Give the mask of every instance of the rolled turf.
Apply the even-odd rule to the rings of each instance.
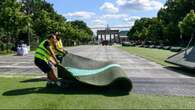
[[[96,61],[91,59],[86,58],[69,53],[66,55],[65,55],[62,61],[61,65],[58,65],[58,76],[62,78],[62,79],[70,82],[93,86],[99,88],[107,88],[120,91],[126,92],[130,92],[132,88],[132,84],[131,80],[127,77],[126,73],[121,69],[120,65],[117,64],[113,62]]]

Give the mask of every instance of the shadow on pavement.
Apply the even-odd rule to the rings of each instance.
[[[118,90],[113,90],[109,88],[110,89],[106,88],[100,88],[89,86],[80,86],[76,85],[78,86],[73,86],[66,88],[52,88],[40,87],[28,88],[12,90],[7,91],[2,94],[4,96],[15,96],[31,94],[56,94],[73,95],[102,95],[111,97],[122,96],[129,95],[129,93],[120,91]]]
[[[195,77],[195,73],[194,75],[195,71],[194,69],[190,69],[183,67],[176,66],[178,67],[173,66],[169,66],[167,67],[163,67],[166,69],[176,72],[180,74],[186,75],[191,77]]]
[[[24,83],[39,82],[46,81],[47,81],[47,78],[45,77],[40,77],[42,78],[37,78],[29,79],[21,81],[19,82]]]
[[[129,85],[125,85],[124,84],[125,88],[122,87],[124,86],[118,86],[121,84],[117,82],[118,81],[122,82],[125,81],[119,78],[117,81],[114,82],[116,83],[111,83],[110,85],[106,86],[96,86],[76,81],[66,80],[59,79],[59,80],[62,84],[62,86],[63,88],[58,87],[52,88],[41,87],[35,88],[28,88],[12,90],[8,91],[3,93],[4,96],[13,96],[29,94],[39,93],[48,94],[67,94],[72,95],[76,94],[85,95],[90,95],[95,94],[99,95],[112,96],[121,96],[128,95],[132,88],[132,83],[130,87],[130,88],[128,88],[125,86],[128,86],[129,87]],[[20,83],[32,83],[46,81],[47,79],[46,77],[43,77],[39,78],[34,78],[20,81]]]

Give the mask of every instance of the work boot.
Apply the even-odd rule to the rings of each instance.
[[[62,85],[62,83],[60,81],[56,81],[55,84],[59,87],[63,86]]]
[[[53,88],[57,87],[56,83],[53,81],[48,81],[46,85],[47,88]]]
[[[56,80],[56,85],[61,88],[68,88],[70,86],[68,84],[63,82],[62,80],[58,80],[57,82]]]

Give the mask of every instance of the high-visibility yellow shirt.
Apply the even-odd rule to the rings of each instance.
[[[61,38],[57,43],[57,48],[61,50],[62,48],[63,50],[63,46]]]
[[[47,63],[48,63],[51,57],[51,54],[47,48],[45,48],[44,43],[48,40],[44,40],[44,41],[40,43],[39,47],[36,49],[35,54],[35,58],[38,58],[46,62]]]
[[[63,52],[63,47],[62,40],[60,38],[56,45],[56,49],[54,45],[51,45],[52,48],[55,54],[62,55],[62,57],[64,53]]]

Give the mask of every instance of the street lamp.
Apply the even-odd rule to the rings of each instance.
[[[29,46],[28,47],[29,49],[28,50],[30,51],[30,23],[28,23],[28,42]]]

